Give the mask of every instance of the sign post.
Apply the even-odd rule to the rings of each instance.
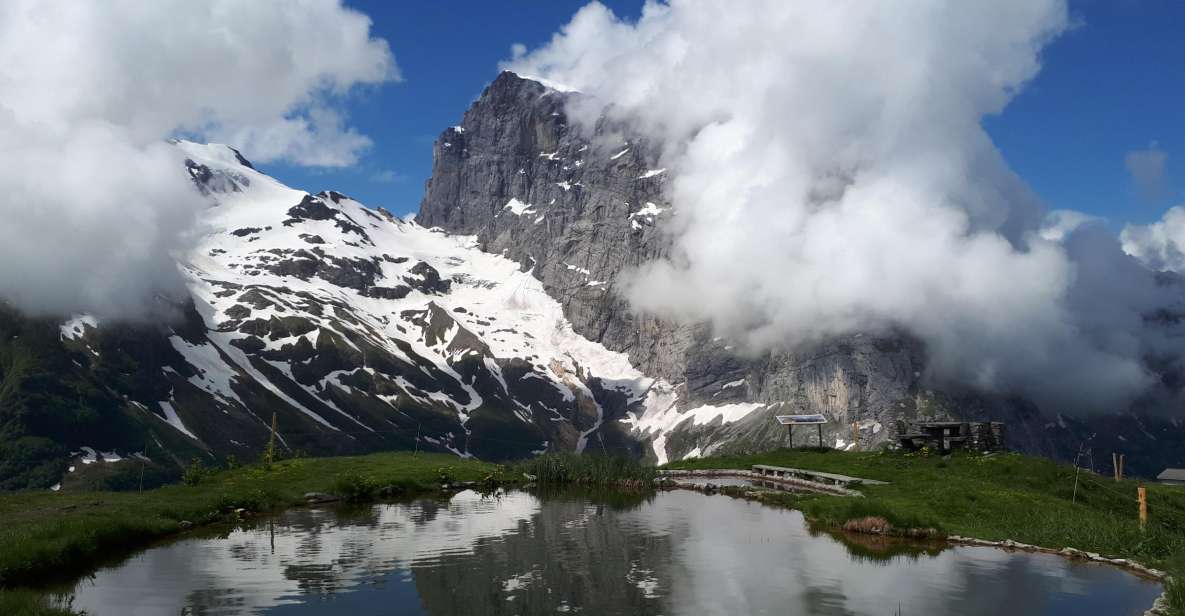
[[[819,448],[823,447],[822,425],[829,422],[823,414],[811,414],[809,415],[780,415],[776,416],[776,420],[781,424],[787,426],[790,443],[790,447],[793,448],[793,425],[816,425],[818,432]]]

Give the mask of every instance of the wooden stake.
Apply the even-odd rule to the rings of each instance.
[[[1120,453],[1119,456],[1119,480],[1122,481],[1125,475],[1124,471],[1125,463],[1125,454]]]
[[[1075,474],[1073,492],[1072,503],[1076,504],[1076,495],[1078,490],[1079,472],[1080,467],[1079,462],[1081,455],[1081,446],[1079,452],[1079,453],[1075,460]]]
[[[787,424],[789,441],[789,448],[793,449],[793,424]]]
[[[852,422],[852,432],[853,450],[859,450],[859,439],[858,422]]]
[[[139,481],[139,492],[143,492],[143,482],[145,470],[146,462],[144,459],[141,459],[141,467]],[[147,452],[149,448],[150,443],[151,433],[149,433],[149,437],[146,441],[144,450],[143,454],[144,458],[147,458]]]
[[[820,449],[823,448],[822,425],[823,424],[817,424],[818,431],[819,447]]]
[[[1147,521],[1147,503],[1146,490],[1142,482],[1137,487],[1139,508],[1139,516],[1141,529],[1145,528]]]
[[[1120,479],[1120,474],[1118,458],[1118,454],[1113,452],[1112,456],[1113,468],[1113,475],[1114,481],[1118,482]]]

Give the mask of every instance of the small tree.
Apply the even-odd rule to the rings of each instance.
[[[191,486],[198,485],[205,478],[207,472],[201,460],[195,457],[191,460],[191,464],[187,468],[183,474],[182,479],[183,483]]]

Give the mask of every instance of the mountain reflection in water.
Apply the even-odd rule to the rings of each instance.
[[[649,497],[571,493],[540,496],[519,491],[486,497],[467,490],[448,499],[339,509],[297,509],[216,536],[198,535],[153,547],[76,583],[74,605],[94,616],[177,614],[346,614],[357,616],[376,614],[551,614],[573,612],[592,614],[1010,614],[1141,614],[1162,588],[1118,569],[1040,554],[1013,553],[987,548],[873,541],[850,544],[828,534],[808,531],[801,514],[741,500],[686,491],[661,492]]]

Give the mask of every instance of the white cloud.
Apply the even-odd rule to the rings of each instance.
[[[1048,213],[1039,231],[1039,236],[1046,240],[1060,242],[1084,225],[1106,222],[1104,218],[1072,210],[1056,210]]]
[[[402,174],[390,169],[375,172],[370,177],[371,182],[385,183],[398,183],[407,180],[406,175]]]
[[[204,138],[214,142],[233,144],[252,160],[263,162],[285,160],[298,165],[318,167],[346,167],[357,163],[359,154],[373,145],[371,139],[345,126],[341,114],[319,103],[307,108],[302,114],[285,117],[280,116],[251,125],[232,127],[223,126],[207,128]]]
[[[231,142],[256,161],[283,160],[301,165],[349,165],[371,141],[348,126],[337,106],[356,86],[398,79],[399,72],[385,40],[370,38],[370,19],[331,0],[187,1],[183,0],[76,2],[65,0],[10,0],[0,4],[0,221],[0,297],[25,310],[60,313],[82,311],[121,316],[144,316],[156,294],[181,291],[171,253],[187,247],[186,237],[202,204],[189,181],[178,152],[163,140],[177,134]]]
[[[1169,208],[1160,221],[1147,225],[1127,225],[1120,234],[1124,251],[1145,263],[1155,270],[1185,273],[1185,205]]]
[[[1166,189],[1166,173],[1165,168],[1168,154],[1154,142],[1147,149],[1130,151],[1125,156],[1125,165],[1141,197],[1147,200],[1153,201],[1162,197]]]
[[[673,318],[706,320],[756,351],[839,334],[907,330],[926,343],[931,378],[1025,395],[1060,411],[1115,409],[1152,383],[1141,357],[1161,334],[1145,332],[1141,312],[1165,299],[1147,271],[1122,254],[1114,237],[1095,224],[1070,233],[1066,218],[1055,242],[1041,237],[1046,215],[1038,200],[1007,165],[980,124],[984,115],[997,114],[1039,70],[1039,51],[1070,24],[1062,0],[1005,0],[990,3],[755,0],[741,4],[719,0],[672,0],[669,5],[649,2],[637,23],[621,21],[599,3],[588,4],[546,45],[506,64],[512,70],[567,85],[586,94],[569,108],[577,123],[587,128],[603,113],[630,121],[665,146],[662,165],[670,169],[675,245],[670,258],[645,264],[625,281],[634,307]]]

